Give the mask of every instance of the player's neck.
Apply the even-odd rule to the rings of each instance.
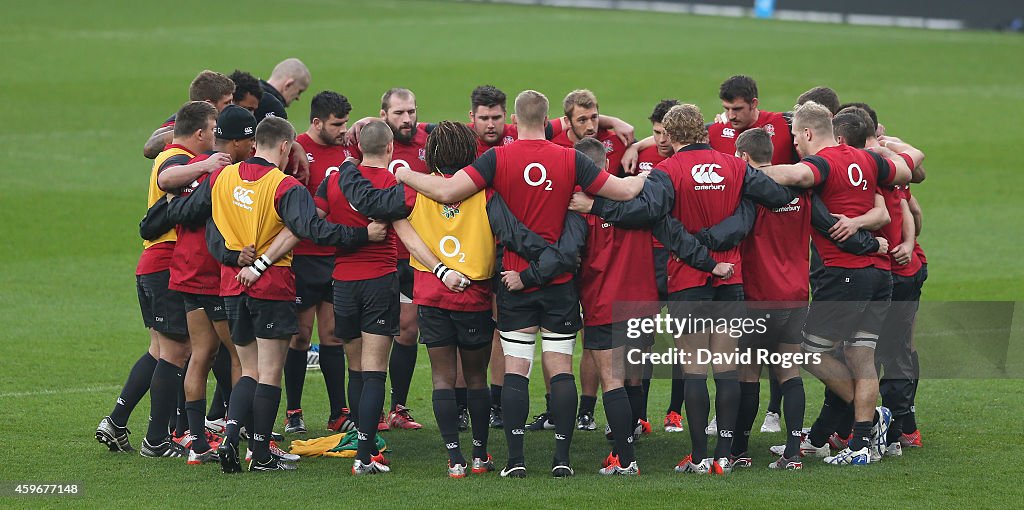
[[[281,168],[281,161],[279,161],[279,154],[273,153],[269,151],[263,151],[257,150],[254,155],[255,158],[259,158],[263,159],[272,164],[276,167]]]
[[[322,140],[320,136],[318,131],[311,128],[304,133],[314,142],[319,145],[323,146],[327,145],[324,140]]]
[[[871,137],[866,139],[865,144],[865,148],[876,148],[881,147],[881,145],[876,137]]]
[[[184,148],[193,154],[198,154],[203,152],[200,141],[191,136],[187,138],[172,138],[172,145],[176,145],[180,146]]]
[[[546,139],[544,126],[530,126],[519,123],[517,123],[518,139],[523,140],[542,140]]]
[[[828,138],[830,139],[825,139],[818,143],[819,144],[812,145],[811,154],[816,154],[822,150],[826,148],[837,146],[840,144],[834,138]]]
[[[373,156],[364,154],[360,165],[365,167],[386,168],[389,166],[390,162],[389,158],[386,156]]]

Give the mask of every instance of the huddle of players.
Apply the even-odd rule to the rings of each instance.
[[[287,314],[279,307],[272,313],[262,309],[264,298],[273,301],[279,288],[272,288],[261,296],[260,276],[289,272],[269,270],[286,266],[294,239],[273,242],[282,222],[306,222],[287,225],[293,233],[323,242],[346,246],[334,267],[334,313],[320,314],[322,340],[325,315],[347,319],[344,324],[335,324],[336,338],[341,338],[350,361],[349,400],[353,402],[354,416],[345,416],[332,394],[332,423],[340,418],[357,420],[360,440],[353,473],[388,472],[387,460],[375,450],[373,438],[383,400],[383,390],[390,337],[397,335],[395,302],[398,247],[405,243],[414,254],[415,281],[414,302],[420,303],[419,318],[421,341],[428,345],[433,369],[435,414],[449,453],[449,474],[454,477],[465,476],[467,464],[458,448],[458,407],[454,405],[455,365],[460,358],[466,383],[470,390],[470,411],[474,427],[473,472],[485,472],[494,468],[486,451],[487,412],[491,395],[484,388],[487,358],[478,354],[489,343],[491,330],[489,277],[494,269],[494,235],[505,245],[501,285],[497,285],[498,329],[506,361],[503,393],[500,400],[505,412],[505,427],[510,449],[509,460],[502,476],[525,476],[525,465],[522,454],[523,432],[528,409],[527,389],[537,327],[542,333],[545,375],[550,375],[551,399],[556,431],[556,451],[552,474],[556,476],[572,475],[568,453],[572,435],[577,400],[570,360],[579,323],[579,304],[571,273],[583,245],[581,232],[591,238],[584,249],[580,281],[585,316],[584,347],[597,366],[604,389],[604,402],[615,447],[601,471],[606,474],[639,474],[632,446],[634,427],[647,412],[639,375],[634,373],[626,383],[611,370],[614,350],[622,346],[612,338],[611,302],[621,300],[652,301],[658,294],[655,284],[655,253],[651,244],[651,231],[676,255],[666,262],[669,300],[735,300],[743,298],[742,281],[732,265],[739,262],[738,240],[747,232],[740,226],[730,226],[730,221],[743,219],[741,200],[746,211],[746,229],[750,229],[752,207],[744,201],[754,199],[776,210],[759,205],[752,239],[756,239],[760,227],[762,242],[779,242],[778,232],[769,231],[770,217],[788,211],[808,195],[795,196],[735,158],[724,156],[705,144],[707,135],[699,110],[689,105],[674,107],[665,112],[668,103],[662,102],[654,114],[664,113],[659,121],[652,116],[657,137],[663,128],[656,155],[649,150],[640,151],[640,166],[657,163],[657,170],[646,181],[641,177],[619,179],[603,172],[611,154],[621,155],[608,131],[597,129],[597,102],[588,91],[575,91],[566,98],[566,116],[575,129],[576,120],[572,115],[579,105],[586,115],[580,117],[581,130],[571,129],[555,137],[568,139],[565,145],[576,143],[581,152],[560,148],[544,140],[553,136],[553,123],[547,122],[547,99],[534,91],[523,92],[516,101],[517,125],[503,125],[500,139],[493,126],[477,128],[475,134],[459,124],[442,123],[436,127],[415,123],[415,98],[405,89],[394,89],[383,97],[382,116],[388,115],[393,98],[412,102],[401,123],[370,122],[361,127],[358,145],[340,143],[350,107],[341,95],[325,92],[315,97],[310,129],[305,135],[311,146],[347,145],[346,154],[363,161],[357,171],[348,163],[324,172],[326,178],[316,191],[316,204],[331,222],[350,225],[330,228],[296,212],[308,213],[308,206],[292,206],[287,218],[277,206],[278,229],[258,233],[257,243],[227,234],[221,243],[240,251],[250,244],[257,244],[258,260],[250,253],[223,253],[219,258],[228,266],[245,266],[252,261],[249,272],[232,269],[223,269],[221,294],[242,296],[226,300],[233,326],[256,322],[255,330],[276,329],[279,336],[289,331]],[[702,413],[705,422],[709,405],[706,384],[687,384],[687,413],[691,421],[694,452],[680,463],[676,470],[725,473],[734,465],[750,465],[744,449],[729,445],[737,413],[735,401],[753,399],[753,410],[739,409],[740,430],[746,417],[752,423],[757,404],[757,376],[739,375],[743,382],[735,385],[735,367],[715,367],[719,403],[719,439],[714,458],[705,458],[706,442],[702,428],[694,425]],[[239,347],[243,375],[232,393],[231,406],[240,392],[239,409],[252,409],[254,463],[251,469],[288,469],[280,454],[270,455],[268,439],[280,398],[280,374],[285,355],[278,335],[256,341],[261,347],[257,370],[246,361],[255,332],[233,327],[232,336]],[[225,192],[224,201],[252,212],[251,198],[275,189],[278,200],[298,184],[278,171],[263,169],[283,165],[292,146],[282,122],[263,123],[255,130],[241,130],[257,137],[257,160],[261,157],[260,147],[279,147],[275,154],[269,149],[263,151],[262,161],[250,161],[259,168],[233,164],[234,179],[227,182],[251,183],[247,177],[273,175],[277,188]],[[740,154],[751,164],[765,164],[772,159],[771,141],[779,141],[770,128],[741,134],[736,143]],[[797,135],[797,148],[801,150],[800,135],[808,139],[803,150],[824,149],[822,125],[805,126],[800,123],[814,105],[796,111],[793,133]],[[238,422],[250,423],[243,413],[230,415],[227,440],[220,453],[225,470],[237,469]],[[793,422],[789,412],[791,402],[800,404],[799,420],[795,420],[798,442],[803,409],[802,386],[796,371],[794,375],[774,374],[782,380],[787,408],[787,423]],[[217,221],[217,205],[210,205],[210,189],[199,186],[206,194],[193,195],[178,204],[206,204],[187,208],[193,216],[212,215],[219,231],[225,231]],[[809,180],[790,182],[792,169],[768,168],[765,173],[789,184],[815,185],[814,179],[826,180],[830,166],[814,160],[818,173]],[[796,346],[793,336],[803,322],[797,307],[782,316],[787,326],[772,331],[787,331],[779,346]],[[753,111],[757,123],[773,126],[764,120],[782,115],[757,113],[756,84],[751,95],[729,97],[729,101],[746,101],[748,114]],[[807,301],[807,284],[803,285],[802,296],[780,298],[771,282],[765,282],[767,296],[762,301]],[[415,158],[396,158],[400,147],[419,137],[425,138]],[[175,168],[160,160],[180,155],[175,153],[159,159],[153,169],[158,188],[165,189],[165,171]],[[127,445],[127,434],[103,434],[103,422],[96,436],[111,447]],[[809,207],[804,205],[799,228],[789,228],[798,232],[796,244],[809,238]],[[775,467],[799,468],[798,454],[789,445]],[[572,182],[578,182],[586,191],[622,201],[641,195],[628,203],[588,198],[585,193],[572,194]],[[688,349],[700,345],[726,350],[719,339],[705,338],[687,339]],[[591,213],[586,215],[588,228],[572,225],[573,216],[565,212],[570,204],[574,210]],[[702,201],[702,190],[730,188],[730,198],[723,201],[720,196]],[[721,138],[711,137],[712,142],[737,136],[736,132],[752,126],[737,126],[732,131],[712,125],[712,132],[721,132]],[[632,261],[628,272],[615,256],[622,253],[652,254]],[[832,396],[844,405],[855,398],[849,388],[839,388]],[[861,250],[879,249],[879,242],[869,235],[860,235]],[[368,217],[392,220],[394,231],[383,237],[382,223],[368,221]],[[836,463],[856,463],[858,450],[837,456]],[[210,460],[209,450],[190,453],[190,463]],[[178,223],[198,222],[206,218],[171,214]],[[428,168],[453,176],[451,181],[422,173]],[[759,255],[746,261],[765,259],[772,245],[755,250]],[[503,144],[473,160],[493,140]],[[731,81],[752,79],[736,76],[723,84],[723,103]],[[706,379],[698,366],[694,373],[686,373],[687,379]],[[849,233],[843,217],[832,230]],[[142,452],[158,451],[147,436]],[[228,119],[222,114],[225,126],[217,130],[228,140]],[[303,143],[311,164],[317,161],[316,153]],[[920,161],[904,155],[902,169]],[[841,200],[830,209],[849,214]],[[895,180],[897,163],[889,163],[888,175]],[[787,258],[793,249],[775,251],[776,257]],[[277,133],[278,138],[264,137],[260,142],[260,132]],[[807,333],[808,341],[830,337]],[[489,185],[496,193],[476,193]],[[650,315],[654,310],[635,310],[635,314]],[[789,151],[790,144],[785,141],[776,145]],[[800,294],[793,282],[787,280],[793,293]],[[854,433],[862,429],[862,421],[855,422]],[[403,184],[397,187],[391,173],[390,169]],[[842,338],[841,333],[825,332],[833,338]],[[650,280],[635,277],[649,271]],[[410,168],[410,159],[424,168]],[[717,186],[692,185],[714,181]],[[861,167],[881,162],[877,157]],[[317,109],[317,103],[331,105],[325,109]],[[782,134],[790,134],[783,120]],[[230,223],[232,215],[228,213],[222,221]],[[207,197],[205,202],[196,202],[196,196]],[[380,243],[363,244],[371,237]],[[389,194],[382,194],[374,189],[389,189]],[[835,260],[826,257],[826,269]],[[808,266],[804,252],[803,275]],[[685,231],[679,220],[688,219]],[[813,443],[814,428],[806,443]],[[192,172],[210,173],[206,167]],[[673,196],[684,192],[685,201]],[[396,231],[404,243],[395,242]],[[799,388],[799,400],[791,389]],[[742,437],[749,435],[749,422]],[[509,200],[508,207],[501,200],[502,196]],[[270,208],[263,213],[275,217]],[[716,249],[711,252],[701,241]],[[289,286],[286,277],[280,286]],[[192,134],[202,139],[201,131]],[[365,235],[362,226],[372,231]],[[742,250],[754,243],[747,241]],[[724,279],[712,279],[708,273]],[[175,151],[174,143],[166,150]],[[337,356],[342,359],[340,344]],[[828,129],[831,136],[831,114]]]

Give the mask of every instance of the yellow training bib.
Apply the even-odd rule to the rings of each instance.
[[[431,250],[445,265],[462,273],[472,280],[485,280],[493,276],[495,259],[495,244],[486,209],[486,196],[483,190],[458,203],[452,204],[441,204],[418,193],[411,215],[407,218],[420,236]],[[410,264],[415,269],[428,272],[432,270],[411,256]]]
[[[149,184],[147,209],[152,206],[159,200],[163,200],[166,194],[158,185],[158,176],[160,167],[170,158],[174,156],[181,155],[189,156],[189,160],[195,156],[188,151],[180,147],[172,147],[161,152],[155,159],[151,172],[151,176]],[[172,228],[156,239],[151,241],[147,240],[143,240],[143,248],[147,249],[152,246],[160,243],[176,241],[176,231]]]
[[[212,216],[217,227],[224,238],[226,247],[231,250],[239,251],[249,245],[255,245],[257,254],[265,253],[284,226],[274,204],[275,195],[279,185],[287,176],[280,170],[275,168],[256,181],[247,181],[241,178],[239,171],[241,162],[224,168],[217,177],[211,192]],[[291,266],[292,253],[290,252],[273,264],[280,266]]]

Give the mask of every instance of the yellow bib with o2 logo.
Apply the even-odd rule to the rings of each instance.
[[[493,276],[495,259],[495,244],[486,209],[486,195],[483,190],[458,203],[452,204],[441,204],[418,193],[412,212],[408,219],[416,231],[433,253],[447,266],[460,272],[472,280],[485,280]],[[428,268],[412,256],[409,264],[415,269],[429,272],[433,268]]]
[[[224,168],[218,176],[211,191],[212,215],[214,221],[225,240],[226,247],[231,250],[238,251],[249,245],[255,245],[257,254],[264,254],[284,227],[283,222],[276,209],[274,202],[275,195],[279,185],[287,176],[280,170],[275,168],[256,181],[247,181],[241,178],[239,171],[240,164],[234,164]],[[291,266],[292,253],[290,252],[273,264],[279,266]]]
[[[189,160],[195,156],[183,148],[177,147],[172,147],[163,151],[155,158],[151,173],[148,192],[148,197],[147,208],[151,207],[159,200],[163,200],[167,193],[158,187],[158,176],[160,167],[170,158],[174,156],[181,155],[189,156]],[[154,245],[166,242],[176,242],[176,231],[172,228],[156,239],[152,240],[143,240],[143,248],[146,249]]]

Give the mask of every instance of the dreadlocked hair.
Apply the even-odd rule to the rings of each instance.
[[[449,121],[442,121],[436,125],[428,137],[425,147],[425,162],[428,168],[450,175],[471,164],[476,158],[477,138],[474,132],[467,126],[461,123]]]

